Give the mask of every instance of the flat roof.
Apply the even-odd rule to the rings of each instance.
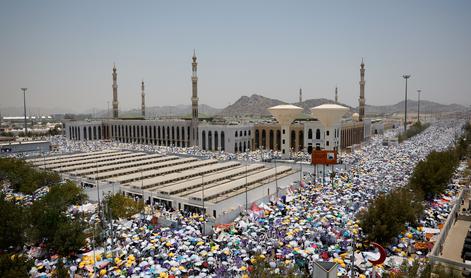
[[[41,169],[51,169],[61,167],[65,167],[82,164],[90,162],[94,162],[94,163],[111,159],[115,159],[118,157],[131,153],[130,151],[122,151],[120,152],[103,154],[95,157],[90,157],[75,159],[71,161],[62,162],[46,163],[43,165],[40,164],[36,166]]]
[[[157,162],[170,160],[179,158],[175,156],[167,156],[163,157],[159,154],[152,154],[150,155],[136,157],[134,161],[124,163],[114,164],[110,165],[102,163],[98,168],[90,169],[86,169],[78,170],[70,172],[70,174],[75,176],[82,175],[86,175],[98,172],[98,173],[115,170],[124,168],[134,166],[153,163]]]
[[[89,156],[111,152],[117,152],[117,150],[105,150],[101,151],[84,153],[66,154],[53,155],[51,156],[33,158],[25,159],[25,161],[30,163],[39,162],[43,162],[44,160],[49,161],[61,159],[65,159],[69,158],[80,157]]]
[[[120,156],[118,156],[118,158],[111,160],[97,162],[93,161],[87,162],[65,167],[57,167],[52,169],[53,171],[60,172],[70,172],[74,170],[86,169],[95,168],[95,172],[98,165],[107,165],[118,164],[121,162],[126,162],[133,161],[137,159],[142,159],[142,157],[145,157],[146,153],[131,153]]]
[[[40,144],[49,143],[49,141],[13,141],[15,142],[1,143],[0,142],[0,147],[3,146],[15,145],[32,144]]]
[[[210,164],[214,164],[218,162],[218,161],[214,159],[204,160],[197,160],[192,162],[191,162],[168,167],[164,167],[160,169],[154,169],[146,171],[141,171],[122,176],[114,177],[106,180],[113,182],[119,182],[122,184],[128,183],[136,180],[140,180],[145,178],[158,176],[178,171],[199,167]]]
[[[109,171],[100,173],[96,176],[97,179],[106,179],[125,175],[137,172],[146,171],[153,169],[162,168],[185,163],[190,162],[197,161],[197,158],[178,158],[178,159],[151,164],[142,165],[128,168]],[[95,180],[95,175],[87,175],[86,177]],[[109,181],[114,181],[113,179]]]
[[[204,200],[208,201],[222,195],[229,193],[238,189],[241,187],[245,187],[246,184],[250,184],[260,182],[265,180],[278,174],[283,174],[283,173],[291,170],[292,168],[288,166],[279,166],[275,169],[276,168],[267,169],[267,170],[247,177],[247,182],[245,177],[226,183],[220,184],[217,186],[209,188],[204,190]],[[203,191],[201,190],[186,196],[190,199],[201,201],[203,198]]]
[[[246,166],[241,166],[227,170],[227,169],[220,170],[208,175],[204,175],[202,179],[200,175],[198,178],[189,179],[184,181],[180,181],[157,188],[150,190],[166,195],[174,195],[183,192],[186,194],[190,190],[201,187],[202,183],[208,184],[208,182],[210,187],[212,183],[217,182],[225,179],[229,179],[239,175],[245,174],[247,170],[247,174],[252,173],[256,170],[263,169],[265,166],[262,164],[253,164]]]
[[[82,160],[107,156],[113,154],[119,153],[122,151],[112,151],[114,152],[110,152],[95,154],[87,156],[68,157],[64,157],[60,159],[48,160],[42,160],[44,161],[39,160],[31,163],[34,166],[38,166],[42,165],[47,164],[51,165],[56,164],[69,162]]]
[[[199,167],[193,169],[185,170],[180,172],[172,173],[147,179],[137,182],[132,182],[128,184],[130,186],[134,188],[142,188],[142,186],[145,188],[153,187],[179,180],[196,176],[201,176],[202,174],[209,173],[220,170],[235,167],[241,164],[238,162],[225,162],[219,163],[211,164],[207,166]]]

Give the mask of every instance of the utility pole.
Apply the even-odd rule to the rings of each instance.
[[[100,198],[99,185],[98,176],[97,178],[98,172],[98,164],[97,162],[95,163],[96,169],[96,173],[95,178],[97,190],[97,194],[98,208],[98,216],[101,217],[101,208],[100,210],[101,205]]]
[[[300,177],[299,184],[301,187],[302,175],[303,177],[302,170],[302,160],[300,160],[299,164],[300,162]]]
[[[275,177],[276,193],[276,198],[278,198],[279,194],[279,190],[277,180],[277,168],[276,159],[274,160],[275,164]]]
[[[203,214],[204,217],[205,213],[205,203],[204,188],[205,190],[204,183],[204,174],[202,174],[202,200]]]
[[[418,102],[417,117],[417,121],[420,122],[420,95],[422,90],[418,89],[420,90],[417,90],[418,96]]]
[[[408,79],[412,76],[410,75],[403,75],[403,77],[405,80],[405,108],[404,115],[405,113],[404,120],[404,133],[406,132],[407,128],[407,89]]]
[[[24,100],[24,120],[25,138],[27,135],[27,124],[26,107],[26,103],[25,96],[27,88],[21,88],[22,92],[23,90]]]
[[[248,169],[247,168],[247,162],[246,160],[245,171],[245,209],[247,213],[248,209],[248,190],[247,173]]]

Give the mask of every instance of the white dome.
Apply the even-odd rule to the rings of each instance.
[[[359,114],[357,113],[353,113],[352,118],[353,121],[359,121]]]

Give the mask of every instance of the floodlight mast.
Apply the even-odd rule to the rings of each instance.
[[[404,74],[403,77],[405,80],[405,101],[404,124],[404,132],[406,132],[407,128],[407,97],[408,79],[412,76],[410,75]]]
[[[23,90],[24,100],[24,120],[25,138],[27,135],[27,124],[26,107],[26,103],[25,96],[27,88],[21,88],[22,92]]]

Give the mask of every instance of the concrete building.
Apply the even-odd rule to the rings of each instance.
[[[242,152],[252,149],[252,135],[253,125],[227,125],[206,123],[199,125],[199,147],[204,150],[217,151],[224,151],[233,153]]]
[[[278,165],[273,168],[261,163],[241,165],[241,162],[233,161],[220,162],[214,159],[199,160],[195,158],[127,151],[113,150],[105,150],[96,152],[61,155],[26,159],[32,166],[53,171],[60,173],[65,179],[72,180],[86,187],[95,187],[99,182],[100,188],[119,188],[122,194],[143,200],[150,204],[159,203],[169,208],[197,212],[205,211],[207,215],[214,217],[216,224],[230,222],[254,202],[267,201],[283,192],[290,183],[300,176],[290,166]],[[277,180],[282,184],[279,188]]]
[[[66,123],[66,137],[72,140],[112,140],[124,143],[132,143],[149,144],[167,146],[190,147],[190,121],[182,120],[145,120],[141,119],[129,120],[119,120],[74,121]]]
[[[254,125],[253,130],[254,135],[252,139],[253,140],[252,147],[253,150],[260,149],[268,149],[280,151],[281,149],[281,127],[279,123],[274,122],[272,123],[258,123]],[[304,123],[295,123],[290,124],[290,148],[294,151],[300,151],[304,149]]]
[[[334,125],[332,129],[334,131],[332,135],[330,131],[325,129],[319,121],[312,121],[304,123],[304,134],[306,145],[306,152],[311,153],[313,149],[324,149],[327,147],[331,147],[335,150],[340,150],[341,142],[341,138],[340,134],[341,128],[341,124],[339,123]]]
[[[24,153],[32,152],[43,153],[51,151],[51,146],[50,142],[46,141],[16,141],[18,142],[14,142],[0,143],[0,155]]]
[[[133,119],[118,119],[117,80],[116,66],[113,67],[113,119],[108,119],[85,121],[70,121],[65,123],[65,135],[71,140],[114,140],[126,143],[135,143],[183,147],[197,146],[205,150],[235,152],[242,152],[246,150],[267,149],[282,151],[283,141],[285,141],[285,153],[303,151],[311,152],[315,148],[325,148],[331,146],[336,149],[343,149],[354,144],[358,144],[370,137],[371,121],[361,118],[362,111],[360,111],[359,121],[343,122],[331,131],[324,131],[316,119],[294,119],[294,123],[286,123],[285,135],[279,123],[275,122],[231,125],[226,123],[206,122],[200,124],[200,120],[198,116],[197,59],[195,51],[192,58],[192,72],[191,76],[192,88],[192,112],[191,119],[159,120]],[[364,64],[362,60],[361,69],[360,94],[364,109]],[[144,81],[141,85],[141,105],[142,115],[145,116],[145,104]],[[300,102],[302,99],[302,89],[299,90]],[[336,87],[336,101],[338,100]]]

